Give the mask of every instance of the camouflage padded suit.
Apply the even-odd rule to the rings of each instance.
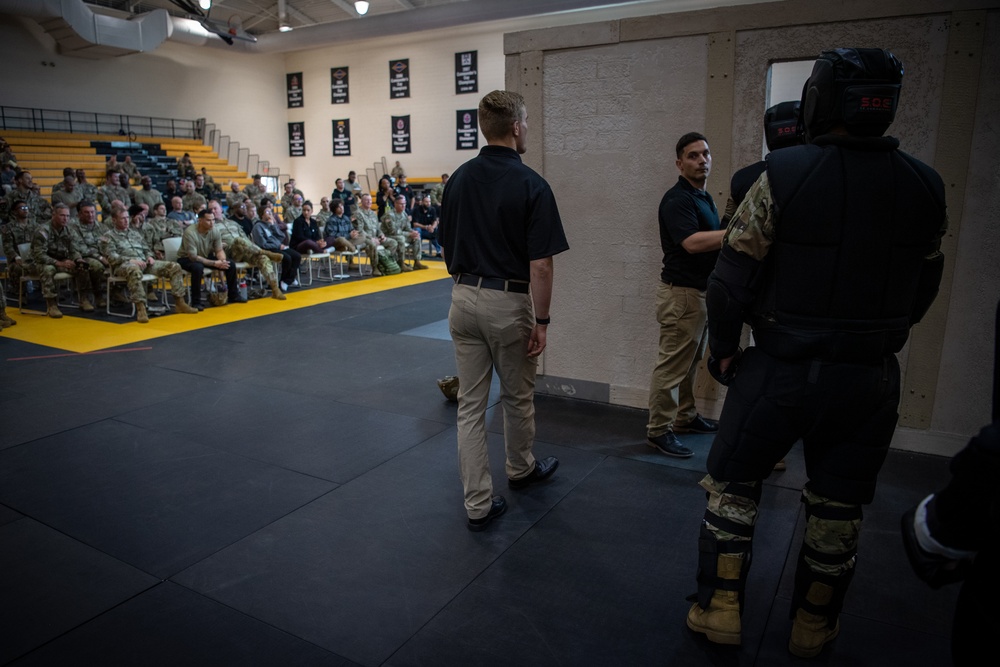
[[[145,242],[139,231],[129,227],[123,230],[113,229],[102,236],[100,241],[101,253],[110,263],[112,274],[117,277],[125,278],[130,299],[134,303],[145,303],[146,292],[142,282],[143,272],[149,273],[163,279],[169,280],[172,294],[177,302],[183,302],[186,293],[182,270],[179,263],[155,260],[147,264],[148,259],[152,257],[152,251]]]
[[[405,211],[399,212],[390,208],[382,218],[381,231],[389,239],[393,239],[396,243],[395,254],[400,267],[409,271],[409,267],[404,268],[405,251],[408,246],[413,254],[415,265],[419,265],[422,257],[421,242],[419,235],[412,239],[410,233],[414,231],[410,223],[409,216]]]

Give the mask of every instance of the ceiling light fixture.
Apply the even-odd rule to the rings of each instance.
[[[278,30],[281,32],[288,32],[292,31],[293,28],[287,24],[286,23],[282,23],[281,25],[280,23]]]
[[[199,5],[201,9],[207,11],[211,9],[212,4],[212,0],[199,0]]]
[[[355,8],[359,15],[365,15],[368,11],[370,4],[367,0],[356,0],[354,4]]]

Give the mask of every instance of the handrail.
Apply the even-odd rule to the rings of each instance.
[[[164,118],[119,114],[43,109],[22,107],[0,106],[0,130],[20,130],[40,132],[58,132],[119,135],[125,137],[143,136],[182,139],[202,139],[204,123],[203,119],[195,120]]]

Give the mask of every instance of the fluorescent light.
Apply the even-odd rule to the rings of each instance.
[[[207,11],[211,8],[212,4],[212,0],[199,0],[199,5],[201,9]]]
[[[278,30],[281,32],[288,32],[292,31],[292,27],[284,23],[282,23],[281,25],[280,23]]]
[[[357,0],[354,4],[355,8],[359,15],[365,15],[368,11],[370,3],[365,0]]]

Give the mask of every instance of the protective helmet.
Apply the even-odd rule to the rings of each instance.
[[[764,118],[765,137],[767,146],[769,151],[802,144],[801,132],[799,124],[799,113],[801,105],[799,101],[786,101],[770,107],[766,110]]]
[[[904,67],[895,55],[884,49],[840,48],[820,53],[809,78],[805,83],[801,100],[802,122],[806,140],[810,141],[842,123],[852,135],[871,137],[881,136],[893,121],[898,104]]]

